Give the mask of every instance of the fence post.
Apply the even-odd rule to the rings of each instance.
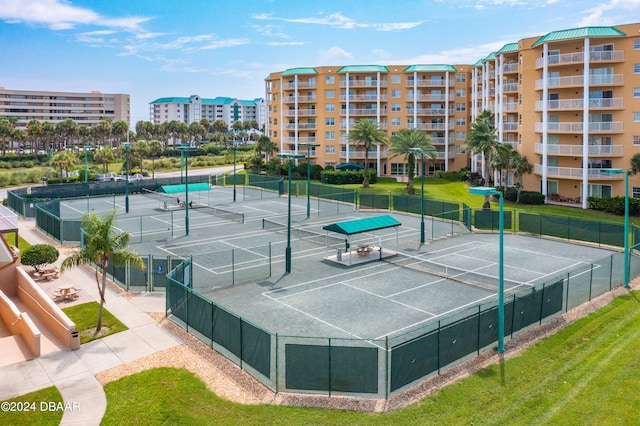
[[[328,382],[328,386],[329,398],[331,395],[331,384],[332,386],[331,379],[331,338],[328,338],[328,378],[327,376]]]
[[[389,335],[385,336],[385,378],[384,382],[385,386],[385,399],[388,399],[389,395],[389,359],[390,355],[389,348],[388,336]]]

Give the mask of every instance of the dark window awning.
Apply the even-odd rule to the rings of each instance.
[[[373,231],[387,228],[400,226],[402,224],[392,217],[387,215],[354,220],[336,223],[324,226],[323,229],[327,231],[334,232],[348,236],[355,234]]]
[[[167,194],[182,193],[186,192],[186,184],[178,184],[176,185],[165,185],[161,186],[161,191],[167,193]],[[199,183],[190,183],[188,186],[189,192],[206,191],[211,189],[208,183],[201,182]]]

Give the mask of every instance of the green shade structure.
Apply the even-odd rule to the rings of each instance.
[[[125,195],[125,212],[128,213],[129,211],[129,148],[133,145],[130,143],[124,143],[123,145],[125,149],[126,157],[126,172]]]
[[[408,151],[415,154],[419,153],[421,156],[421,241],[420,239],[421,244],[425,244],[425,234],[424,211],[424,182],[425,174],[424,153],[435,153],[437,149],[433,148],[417,148],[409,148]]]
[[[185,161],[185,233],[188,237],[189,233],[189,200],[188,167],[188,152],[197,150],[196,148],[192,148],[189,143],[183,143],[176,148],[181,154],[181,158],[184,153]]]
[[[468,193],[475,195],[487,196],[488,195],[498,195],[500,200],[499,207],[499,278],[498,301],[498,353],[505,353],[504,342],[504,273],[504,209],[503,194],[495,188],[491,187],[471,187]]]
[[[310,174],[311,162],[310,160],[311,150],[312,146],[314,148],[320,146],[320,144],[307,143],[303,143],[298,146],[307,146],[307,218],[311,217],[310,216]]]
[[[625,288],[629,288],[630,259],[629,246],[629,190],[628,186],[629,182],[629,171],[625,171],[621,169],[602,169],[600,172],[610,174],[625,174],[625,202],[624,225],[624,280],[623,284]]]
[[[287,273],[291,273],[291,187],[292,165],[293,161],[295,160],[304,158],[305,156],[301,154],[279,153],[276,157],[287,159],[289,160],[288,171],[288,209],[287,232],[287,244],[285,252],[285,268]]]

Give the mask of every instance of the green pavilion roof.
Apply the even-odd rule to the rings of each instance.
[[[186,184],[177,184],[175,185],[165,185],[161,186],[161,191],[170,194],[182,193],[186,192]],[[207,191],[211,189],[208,183],[202,182],[198,183],[190,183],[188,186],[189,192],[203,191]]]
[[[281,76],[299,75],[318,74],[318,73],[315,68],[309,67],[301,67],[297,68],[294,68],[288,69],[282,72]]]
[[[345,235],[349,235],[372,231],[392,227],[396,227],[401,225],[401,223],[389,215],[378,216],[336,223],[324,226],[323,229],[329,231],[339,233]]]
[[[457,70],[454,66],[450,65],[442,64],[432,64],[428,65],[414,65],[410,66],[403,70],[403,72],[447,72],[445,71],[457,72]]]
[[[345,66],[339,69],[336,73],[341,73],[352,72],[356,73],[369,72],[379,72],[388,73],[389,71],[386,66],[374,65],[351,65],[349,66]]]
[[[544,36],[540,37],[537,41],[533,43],[532,47],[535,47],[541,44],[551,42],[582,38],[601,37],[622,37],[627,35],[624,32],[620,31],[613,27],[607,26],[597,27],[586,27],[564,30],[551,32]]]

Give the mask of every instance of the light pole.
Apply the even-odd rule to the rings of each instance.
[[[131,143],[124,143],[123,146],[125,147],[126,163],[126,173],[125,180],[126,178],[125,187],[125,212],[128,213],[129,211],[129,148],[131,147]]]
[[[424,211],[424,182],[425,172],[424,155],[425,153],[432,154],[436,151],[434,148],[419,148],[409,148],[408,151],[415,154],[418,153],[421,155],[421,237],[420,241],[423,245],[425,242],[425,234]]]
[[[292,166],[293,160],[298,159],[304,158],[304,155],[300,154],[280,153],[276,155],[279,158],[286,158],[289,160],[288,169],[288,210],[287,233],[287,244],[285,252],[285,268],[287,273],[291,273],[291,186]]]
[[[88,151],[93,147],[89,145],[85,145],[84,147],[85,161],[85,181],[84,179],[85,184],[88,183]]]
[[[182,143],[179,147],[175,148],[181,152],[181,158],[184,152],[185,160],[185,230],[187,237],[189,234],[189,209],[188,172],[188,155],[189,151],[193,151],[197,148],[192,148],[189,143]]]
[[[629,248],[629,190],[628,186],[629,176],[629,172],[621,169],[602,169],[601,172],[609,174],[625,174],[625,202],[624,225],[624,277],[623,286],[626,288],[630,288],[629,281],[630,257]]]
[[[234,138],[233,143],[233,160],[234,166],[233,191],[233,201],[236,202],[236,141]]]
[[[298,146],[307,146],[307,218],[310,218],[310,170],[311,166],[310,161],[311,148],[314,148],[320,146],[320,144],[306,143],[302,143]]]
[[[472,194],[485,196],[490,195],[499,195],[499,278],[498,301],[498,353],[505,353],[504,344],[504,326],[505,322],[504,317],[504,211],[503,194],[495,188],[489,187],[471,187],[468,192]]]

